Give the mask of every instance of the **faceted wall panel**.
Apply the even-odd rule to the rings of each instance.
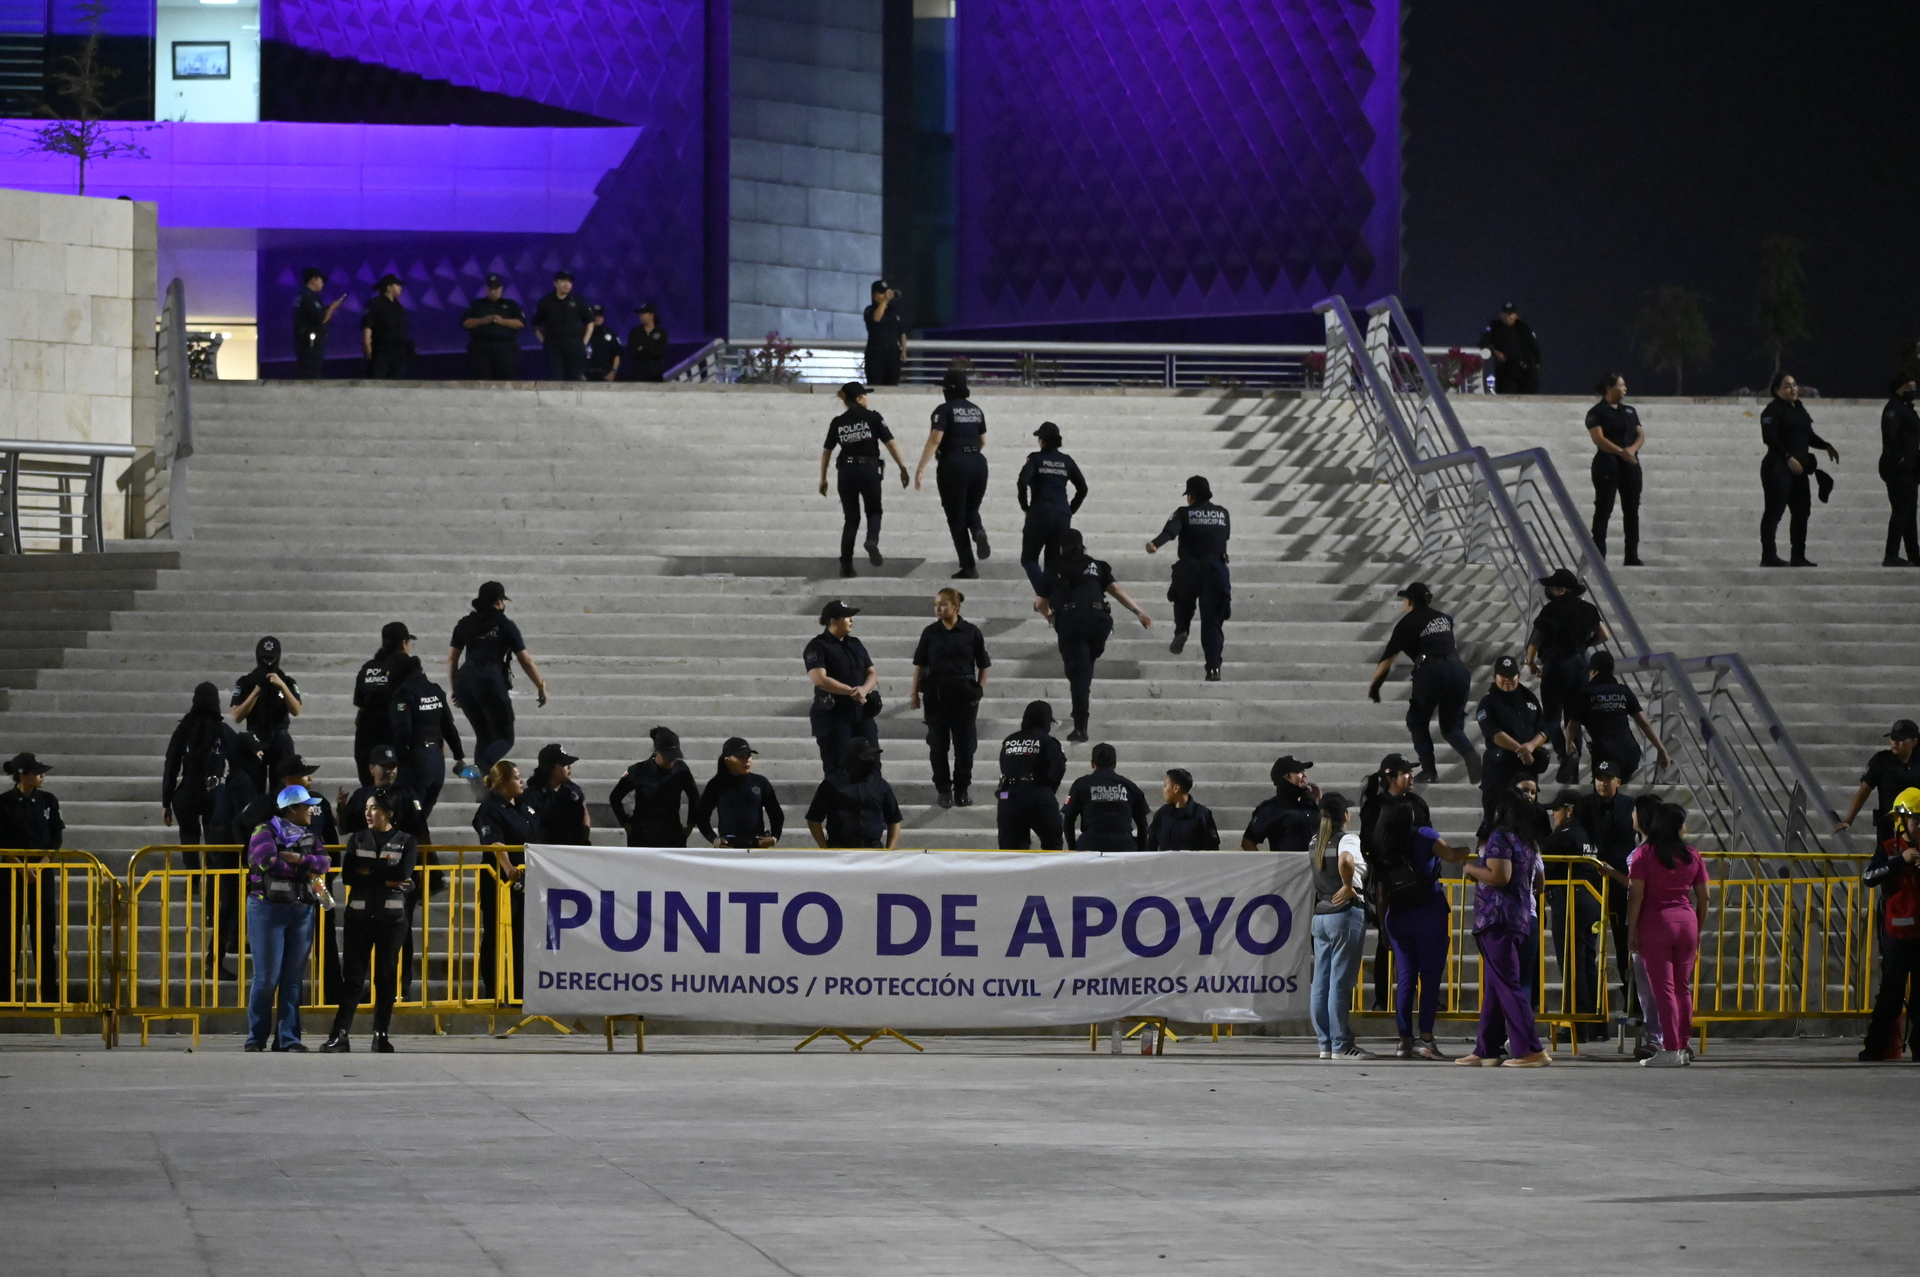
[[[1302,310],[1334,291],[1374,296],[1395,289],[1398,275],[1398,7],[1391,0],[967,0],[959,6],[958,326]]]

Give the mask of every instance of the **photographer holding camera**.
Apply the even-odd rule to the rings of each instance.
[[[372,956],[374,1003],[372,1050],[377,1053],[394,1052],[387,1034],[396,994],[397,966],[410,922],[409,898],[419,854],[416,839],[394,827],[400,801],[390,789],[374,789],[365,802],[366,828],[351,835],[344,849],[341,876],[348,893],[343,929],[343,978],[330,1036],[320,1049],[324,1053],[350,1052],[349,1033],[358,1008]]]
[[[867,383],[876,386],[894,386],[900,383],[907,342],[905,320],[897,305],[901,294],[884,280],[876,280],[871,287],[871,304],[862,311],[867,333],[865,369]]]
[[[329,855],[311,821],[318,800],[303,786],[295,784],[280,790],[276,801],[279,814],[260,826],[249,841],[246,856],[249,872],[247,912],[248,942],[254,965],[248,1005],[249,1032],[243,1049],[250,1052],[266,1051],[271,1028],[276,1052],[304,1052],[299,1014],[304,976],[315,929],[315,907],[332,864]],[[279,1001],[277,1020],[274,1005],[277,992]]]

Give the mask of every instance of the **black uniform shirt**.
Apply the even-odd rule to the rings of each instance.
[[[395,809],[392,818],[395,827],[419,840],[426,839],[427,830],[420,800],[411,788],[397,782],[389,786],[362,785],[352,793],[338,813],[339,832],[346,836],[368,830],[365,812],[367,800],[383,788]]]
[[[1624,402],[1614,406],[1603,399],[1586,414],[1585,423],[1588,430],[1599,428],[1607,440],[1618,447],[1630,447],[1639,436],[1641,425],[1634,407]]]
[[[635,326],[629,333],[628,347],[631,364],[630,373],[638,379],[656,379],[664,372],[668,351],[669,342],[666,328],[657,324],[650,334],[643,326]]]
[[[885,313],[878,318],[875,317],[876,305],[870,304],[862,310],[867,334],[867,345],[869,349],[899,349],[900,340],[906,333],[907,326],[897,298],[888,303]]]
[[[587,306],[578,293],[570,293],[565,299],[551,291],[537,303],[534,315],[534,325],[542,335],[546,343],[570,342],[582,345],[591,316]]]
[[[1523,685],[1519,685],[1511,693],[1492,687],[1478,705],[1475,717],[1480,726],[1487,749],[1487,763],[1518,765],[1517,754],[1494,744],[1496,733],[1504,732],[1518,744],[1525,745],[1541,734],[1543,729],[1543,715],[1541,706],[1535,694]]]
[[[294,328],[296,341],[311,336],[323,338],[328,324],[327,315],[327,305],[315,291],[304,287],[300,290],[294,309]]]
[[[828,427],[823,445],[823,452],[832,453],[836,447],[841,451],[837,462],[842,467],[850,465],[885,465],[880,459],[881,443],[891,442],[894,437],[879,413],[856,406],[834,418]]]
[[[212,809],[212,794],[227,774],[229,753],[238,735],[224,721],[214,720],[199,749],[192,748],[196,725],[189,715],[178,724],[171,735],[164,761],[161,799],[163,806],[172,807],[177,794],[190,796],[184,806]]]
[[[942,438],[938,447],[938,455],[943,456],[963,451],[979,451],[984,445],[986,426],[984,412],[968,398],[941,403],[931,414],[930,429],[942,432]]]
[[[590,845],[590,837],[586,826],[587,800],[581,788],[570,779],[557,786],[538,792],[535,797],[537,803],[539,839],[544,842],[562,845]]]
[[[231,694],[230,706],[238,707],[256,687],[260,689],[260,695],[244,721],[248,729],[264,743],[288,726],[292,715],[284,694],[268,680],[269,673],[277,673],[296,698],[300,697],[299,685],[293,677],[279,668],[257,667],[237,681]]]
[[[1227,560],[1227,547],[1231,533],[1229,513],[1226,509],[1210,501],[1181,506],[1175,510],[1153,543],[1158,547],[1178,538],[1178,560]]]
[[[1877,827],[1883,821],[1899,794],[1909,787],[1920,787],[1920,749],[1916,749],[1908,761],[1902,762],[1891,749],[1876,752],[1870,759],[1861,781],[1876,790],[1872,813]]]
[[[1022,511],[1038,505],[1067,505],[1070,511],[1077,512],[1087,496],[1088,486],[1079,468],[1072,458],[1058,449],[1046,449],[1029,454],[1017,480],[1017,498]],[[1070,500],[1067,494],[1070,484],[1075,493]]]
[[[1072,850],[1080,839],[1097,839],[1104,842],[1125,840],[1142,847],[1150,816],[1146,798],[1139,786],[1112,768],[1099,768],[1076,779],[1070,787],[1064,810],[1066,845]],[[1079,827],[1078,839],[1075,832],[1076,822]]]
[[[910,663],[923,669],[923,679],[956,678],[975,679],[977,670],[984,670],[991,666],[982,631],[962,617],[950,630],[938,620],[927,626],[920,637]]]
[[[1043,575],[1041,591],[1055,611],[1070,607],[1087,608],[1106,608],[1105,597],[1106,588],[1115,582],[1109,565],[1104,561],[1094,559],[1087,561],[1083,568],[1070,574],[1065,573],[1058,565]]]
[[[416,838],[396,828],[383,832],[368,830],[358,832],[349,837],[340,860],[342,882],[347,888],[348,918],[360,921],[401,921],[404,917],[406,894],[412,884],[408,881],[418,866],[419,854]]]
[[[1036,784],[1050,790],[1057,790],[1065,774],[1065,754],[1058,741],[1048,733],[1021,731],[1004,738],[1000,754],[1000,769],[1004,785]]]
[[[1400,653],[1408,654],[1416,663],[1431,659],[1451,659],[1456,657],[1455,626],[1452,618],[1426,604],[1410,610],[1396,624],[1380,660],[1385,661]]]
[[[1276,851],[1308,851],[1317,833],[1320,816],[1318,806],[1309,792],[1282,781],[1275,796],[1265,800],[1255,808],[1242,839],[1257,844],[1268,839],[1270,849]]]
[[[1611,799],[1602,798],[1596,791],[1585,794],[1576,803],[1573,820],[1585,834],[1602,860],[1615,869],[1625,872],[1628,867],[1628,857],[1640,840],[1633,826],[1634,800],[1623,789]],[[1625,890],[1615,892],[1615,911],[1624,912]]]
[[[766,777],[752,773],[737,776],[724,771],[710,780],[701,795],[695,814],[697,826],[709,843],[723,838],[745,846],[762,836],[780,837],[783,828],[784,816],[772,783]]]
[[[1541,656],[1552,658],[1587,652],[1602,621],[1598,608],[1584,598],[1568,592],[1551,598],[1536,616],[1534,623],[1535,641]]]
[[[1598,883],[1600,875],[1596,868],[1586,862],[1588,853],[1595,846],[1577,819],[1570,819],[1546,839],[1541,848],[1542,856],[1581,857],[1580,863],[1544,865],[1548,880],[1556,884],[1563,881]],[[1564,907],[1558,894],[1553,899],[1555,909]]]
[[[459,670],[464,675],[470,671],[474,674],[511,682],[511,658],[526,647],[516,623],[495,608],[469,613],[456,624],[450,642],[451,648],[464,651],[465,659]]]
[[[471,301],[462,316],[462,320],[498,316],[503,319],[525,320],[524,311],[518,302],[504,296],[498,299],[491,299],[483,295]],[[522,329],[515,329],[499,324],[485,324],[466,330],[471,346],[517,346]]]
[[[1830,445],[1814,431],[1810,415],[1801,403],[1788,401],[1775,397],[1761,415],[1761,427],[1768,458],[1783,464],[1790,458],[1806,459],[1814,447],[1825,449]]]
[[[1897,467],[1903,469],[1920,468],[1920,417],[1911,401],[1893,396],[1884,407],[1881,418],[1882,450],[1880,461],[1882,467]]]
[[[1526,320],[1517,318],[1513,324],[1509,325],[1495,317],[1483,331],[1479,345],[1498,354],[1504,353],[1507,357],[1504,364],[1496,363],[1495,371],[1496,379],[1502,367],[1530,366],[1538,364],[1542,358],[1537,336]]]
[[[402,762],[412,753],[443,745],[450,747],[456,758],[463,755],[461,740],[447,696],[441,687],[428,679],[423,671],[412,673],[394,692],[390,700],[389,715],[392,745]]]
[[[1633,744],[1632,717],[1642,712],[1642,707],[1633,690],[1611,678],[1572,689],[1568,694],[1565,709],[1566,716],[1576,722],[1596,741],[1631,748]]]
[[[1149,826],[1147,838],[1147,850],[1218,850],[1220,845],[1219,835],[1212,812],[1199,802],[1190,800],[1183,809],[1170,803],[1164,804],[1155,813]]]
[[[377,728],[372,736],[376,741],[390,739],[387,721],[387,711],[391,699],[393,682],[389,665],[390,655],[382,654],[364,662],[356,676],[352,698],[352,702],[358,712],[356,718],[356,727]]]
[[[8,787],[0,797],[0,848],[26,850],[60,850],[65,826],[57,798],[44,788],[28,793],[21,791],[16,784]]]
[[[517,846],[539,841],[537,812],[525,793],[511,803],[491,791],[479,805],[472,822],[479,844]],[[521,853],[511,853],[513,863],[521,863]]]
[[[369,331],[375,348],[404,345],[410,340],[410,319],[407,311],[400,301],[379,293],[370,299],[363,313],[361,327]]]
[[[823,669],[828,677],[849,687],[858,688],[865,683],[868,669],[874,665],[860,639],[850,634],[840,638],[824,631],[810,640],[803,652],[804,667],[808,670]],[[816,689],[816,703],[830,696],[833,703],[843,708],[851,707],[859,702],[854,697]]]
[[[829,846],[877,848],[886,846],[888,826],[903,820],[896,797],[889,783],[880,775],[872,774],[859,781],[852,780],[845,771],[837,770],[825,777],[816,789],[805,818],[810,823],[824,823]]]
[[[638,826],[646,830],[673,829],[685,830],[691,826],[691,815],[699,800],[698,789],[684,760],[676,759],[664,770],[650,757],[634,764],[624,773],[611,792],[609,802],[617,821],[627,827]],[[687,798],[686,817],[681,815],[681,797]],[[630,794],[633,798],[631,813],[626,809],[625,801]]]
[[[587,369],[602,378],[614,370],[615,362],[621,352],[621,344],[617,336],[604,326],[596,327],[592,338],[587,345]]]

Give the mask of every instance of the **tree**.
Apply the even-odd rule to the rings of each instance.
[[[119,69],[104,63],[99,56],[102,20],[110,8],[109,0],[82,0],[75,8],[89,35],[77,54],[62,57],[50,75],[67,107],[64,111],[43,104],[42,113],[53,121],[28,131],[29,150],[72,157],[77,163],[77,194],[85,195],[88,162],[117,156],[147,158],[146,149],[126,138],[129,126],[106,123],[106,118],[120,103],[108,103],[105,96],[111,81],[120,75]]]
[[[1809,336],[1803,260],[1806,244],[1792,237],[1777,233],[1767,237],[1761,244],[1761,260],[1753,312],[1763,335],[1762,351],[1771,359],[1771,375],[1779,374],[1785,347],[1789,343]]]
[[[1714,344],[1701,295],[1687,288],[1669,285],[1657,288],[1632,325],[1631,336],[1650,365],[1658,371],[1672,371],[1675,376],[1675,396],[1683,394],[1684,368],[1688,363],[1699,364],[1712,356]]]

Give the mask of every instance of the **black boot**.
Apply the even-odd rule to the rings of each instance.
[[[1169,646],[1170,653],[1178,655],[1182,652],[1189,638],[1189,632],[1183,628],[1175,632]]]
[[[1086,726],[1082,724],[1077,724],[1066,738],[1069,743],[1085,743],[1089,738]]]
[[[954,806],[954,797],[951,790],[943,788],[936,791],[936,801],[938,806],[944,809]]]
[[[394,1049],[386,1032],[378,1031],[372,1035],[371,1050],[375,1053],[394,1053]]]
[[[877,543],[868,543],[866,548],[870,563],[876,567],[884,565],[884,558]]]
[[[857,574],[850,560],[844,560],[840,563],[839,572],[840,578],[845,579],[855,578]]]
[[[320,1053],[349,1053],[351,1049],[348,1034],[344,1029],[335,1028],[320,1048]]]
[[[956,790],[953,801],[955,806],[968,807],[974,804],[967,789],[963,787]]]

